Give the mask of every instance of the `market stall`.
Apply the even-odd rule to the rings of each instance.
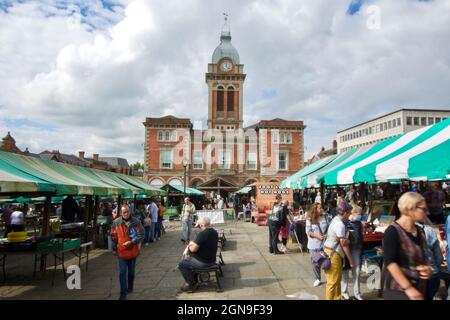
[[[64,272],[64,257],[66,252],[71,252],[81,259],[88,256],[87,252],[84,256],[81,249],[87,249],[92,243],[98,214],[100,197],[115,197],[120,205],[121,197],[133,197],[134,199],[141,194],[150,195],[163,195],[167,192],[155,188],[136,177],[123,177],[123,175],[86,168],[4,152],[0,152],[0,197],[4,200],[14,201],[20,197],[24,200],[40,202],[44,204],[43,216],[39,217],[43,223],[39,235],[31,236],[27,231],[21,232],[9,232],[8,237],[0,239],[0,263],[5,277],[7,256],[14,254],[31,254],[35,256],[35,265],[37,260],[41,260],[41,270],[46,271],[46,257],[50,254],[54,257],[55,265],[62,264]],[[62,202],[65,195],[81,196],[85,205],[84,221],[62,224],[60,219],[51,220],[51,204],[58,195]]]
[[[181,185],[165,184],[161,189],[167,192],[167,206],[166,210],[169,210],[167,214],[169,213],[173,214],[174,207],[177,211],[177,215],[181,213],[181,209],[184,203],[184,197],[188,196],[197,209],[201,209],[204,203],[205,193],[197,189],[188,187],[184,188],[185,187]]]

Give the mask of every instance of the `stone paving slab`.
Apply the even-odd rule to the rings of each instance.
[[[145,300],[176,299],[182,300],[205,299],[218,299],[255,300],[278,299],[287,300],[286,295],[302,291],[318,296],[322,300],[325,296],[325,285],[315,288],[313,282],[312,268],[308,254],[301,255],[296,243],[288,243],[289,253],[285,255],[273,255],[268,252],[268,229],[251,223],[240,222],[225,228],[227,243],[222,254],[225,262],[223,267],[224,277],[219,277],[224,292],[216,292],[213,276],[212,283],[202,286],[194,293],[182,293],[179,288],[184,283],[180,273],[176,268],[185,246],[179,240],[181,231],[178,222],[171,222],[172,226],[159,241],[143,247],[137,261],[134,292],[128,295],[128,299]],[[89,270],[86,272],[82,263],[82,290],[68,290],[62,276],[62,270],[58,267],[55,277],[55,285],[51,286],[53,275],[52,258],[48,260],[47,271],[44,277],[32,278],[33,259],[20,259],[8,261],[7,267],[8,281],[0,287],[0,299],[61,299],[116,300],[119,295],[118,263],[116,258],[103,249],[97,249],[90,253]],[[362,290],[367,298],[376,299],[376,291],[369,291],[363,283]],[[65,265],[77,264],[79,260],[69,256]]]

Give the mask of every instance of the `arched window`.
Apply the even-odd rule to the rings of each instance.
[[[224,108],[224,88],[221,86],[218,87],[217,98],[217,111],[219,112],[223,112]]]
[[[167,131],[165,133],[165,139],[166,141],[170,141],[170,133],[171,132]]]
[[[227,110],[230,111],[234,111],[234,92],[233,87],[228,87],[227,94]]]
[[[158,133],[158,141],[163,141],[163,133],[164,132],[160,131]]]

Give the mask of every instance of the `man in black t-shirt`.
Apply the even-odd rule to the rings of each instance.
[[[194,291],[196,284],[194,277],[193,268],[201,268],[210,266],[215,264],[218,244],[218,232],[212,228],[210,220],[208,217],[202,217],[197,221],[196,226],[202,230],[198,235],[196,239],[188,244],[187,248],[189,256],[181,261],[178,266],[185,281],[185,283],[181,288],[182,291]]]

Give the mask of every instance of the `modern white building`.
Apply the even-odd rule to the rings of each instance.
[[[345,152],[353,148],[371,145],[379,142],[417,129],[423,127],[437,123],[450,117],[450,110],[415,109],[402,109],[343,130],[337,133],[338,153]]]

